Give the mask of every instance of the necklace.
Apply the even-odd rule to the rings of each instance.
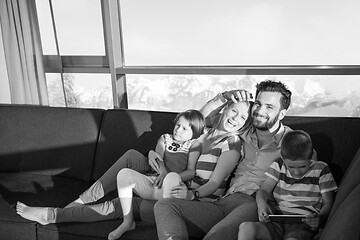
[[[169,145],[168,148],[170,151],[176,151],[180,148],[180,144],[176,143],[173,142],[170,147]]]

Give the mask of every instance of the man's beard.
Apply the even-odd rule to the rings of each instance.
[[[262,123],[259,121],[255,120],[255,118],[254,117],[253,123],[254,127],[259,130],[263,131],[271,129],[278,121],[280,113],[280,111],[272,120],[270,119],[267,120],[263,123]],[[255,113],[255,115],[258,115],[258,113]]]

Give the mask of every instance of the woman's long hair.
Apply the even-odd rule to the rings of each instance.
[[[214,137],[214,144],[215,144],[221,141],[225,138],[229,136],[232,136],[241,135],[251,126],[252,122],[251,110],[253,105],[253,102],[248,101],[244,101],[248,106],[248,117],[245,122],[244,124],[239,130],[232,132],[227,133],[221,136],[217,139],[215,139],[216,137],[214,135],[220,124],[224,116],[224,112],[234,103],[232,102],[229,103],[224,106],[223,111],[217,121],[214,125],[208,132],[208,136],[210,136],[210,138]]]

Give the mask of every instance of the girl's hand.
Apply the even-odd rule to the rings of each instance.
[[[305,223],[309,226],[314,230],[318,228],[319,226],[320,220],[318,214],[314,213],[313,214],[307,215],[307,217],[302,220]]]
[[[188,189],[186,185],[182,182],[180,182],[180,184],[171,189],[171,195],[176,198],[187,199],[189,199],[190,198]]]
[[[151,167],[154,170],[158,173],[160,173],[160,167],[158,161],[161,161],[161,156],[156,152],[152,150],[150,150],[148,156],[148,163]]]
[[[163,181],[166,175],[167,174],[161,174],[159,175],[158,175],[153,184],[153,186],[160,189],[162,187]]]

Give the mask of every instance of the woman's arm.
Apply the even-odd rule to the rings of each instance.
[[[216,191],[220,186],[226,177],[229,176],[236,166],[240,158],[241,153],[237,150],[233,149],[222,153],[219,158],[215,168],[208,182],[198,188],[197,190],[199,194],[199,197],[205,197],[210,195]],[[193,197],[190,196],[192,200]],[[192,192],[191,195],[193,195]]]
[[[187,170],[184,171],[180,173],[179,174],[183,182],[190,180],[195,177],[195,172],[196,164],[201,152],[200,145],[199,141],[195,140],[190,148],[188,159]]]
[[[223,108],[227,102],[227,100],[221,96],[223,95],[221,94],[219,94],[207,102],[200,110],[200,111],[205,118],[207,126],[213,126],[219,116],[218,116],[220,112]]]

